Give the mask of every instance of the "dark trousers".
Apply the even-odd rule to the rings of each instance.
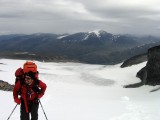
[[[38,99],[37,101],[31,102],[28,104],[28,108],[29,112],[28,113],[26,112],[24,102],[21,103],[21,107],[20,111],[21,115],[20,116],[20,120],[30,120],[30,113],[31,115],[31,120],[38,120],[38,112],[39,104]]]

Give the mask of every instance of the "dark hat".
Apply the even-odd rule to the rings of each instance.
[[[35,74],[34,72],[30,71],[26,73],[25,72],[25,76],[29,76],[30,77],[34,80],[36,79]]]

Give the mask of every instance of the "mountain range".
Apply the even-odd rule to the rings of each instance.
[[[105,31],[101,30],[99,31],[85,32],[81,32],[73,34],[58,34],[40,33],[32,34],[28,35],[24,34],[0,35],[0,54],[1,58],[10,58],[29,59],[33,59],[43,61],[73,61],[94,64],[116,64],[121,62],[133,56],[146,53],[148,49],[149,48],[160,44],[160,38],[152,36],[138,37],[130,35],[114,35]]]

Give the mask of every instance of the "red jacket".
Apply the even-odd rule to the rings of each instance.
[[[28,86],[25,84],[21,85],[20,80],[15,84],[13,91],[13,93],[14,101],[18,104],[20,104],[20,99],[18,97],[20,91],[21,94],[20,95],[22,100],[24,100],[25,106],[26,107],[27,107],[29,102],[34,101],[36,99],[40,98],[44,95],[46,88],[47,87],[45,83],[40,80],[39,79],[39,84],[36,86],[40,89],[40,93],[36,94],[38,93],[34,90],[35,88],[34,82],[32,85]],[[26,113],[28,110],[28,108],[26,108]]]

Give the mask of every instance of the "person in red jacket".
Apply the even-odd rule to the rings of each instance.
[[[31,120],[38,120],[38,113],[39,103],[39,99],[44,95],[46,88],[47,87],[45,83],[40,80],[39,80],[35,77],[35,73],[30,71],[30,72],[24,74],[24,78],[21,79],[16,82],[13,90],[13,94],[14,100],[17,104],[21,104],[20,111],[20,119],[23,120],[30,120],[30,115],[28,114],[31,114]]]

